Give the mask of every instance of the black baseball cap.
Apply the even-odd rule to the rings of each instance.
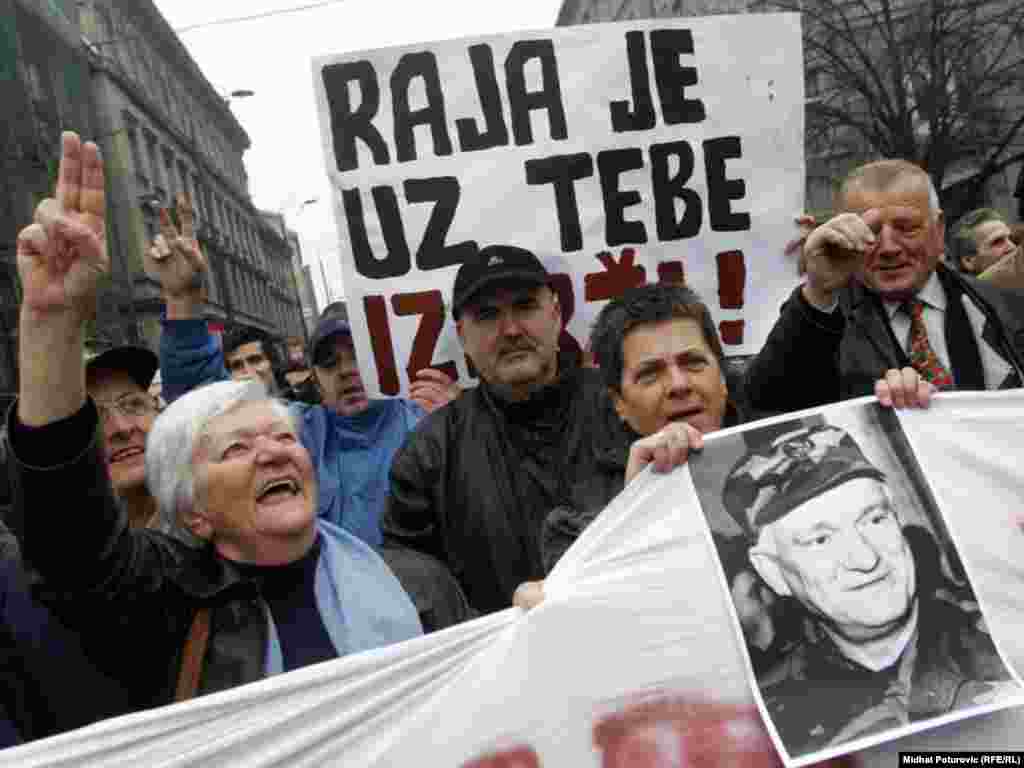
[[[336,313],[321,317],[310,340],[310,357],[314,365],[324,367],[334,363],[334,345],[325,343],[335,336],[340,335],[351,336],[351,329],[349,323],[342,317]]]
[[[828,424],[800,429],[783,435],[741,457],[727,476],[723,491],[723,504],[732,517],[751,538],[756,538],[763,527],[779,519],[806,502],[852,479],[864,477],[885,482],[886,475],[867,459],[854,439],[844,430]]]
[[[453,316],[457,320],[466,304],[484,288],[495,283],[508,281],[532,283],[538,285],[547,284],[550,276],[540,260],[531,252],[522,248],[506,245],[492,245],[482,249],[473,257],[466,260],[458,271],[454,284],[452,307]]]
[[[149,348],[127,345],[110,348],[102,351],[90,352],[85,354],[86,373],[87,377],[97,370],[125,371],[144,391],[148,389],[159,367],[159,358]]]

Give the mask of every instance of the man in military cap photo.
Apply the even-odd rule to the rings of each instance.
[[[741,457],[725,480],[722,499],[725,508],[750,540],[749,563],[779,602],[796,601],[786,613],[803,625],[789,628],[777,662],[757,679],[765,704],[786,749],[795,756],[951,712],[959,708],[991,703],[1007,691],[1020,692],[1010,675],[995,649],[969,588],[942,581],[937,563],[918,563],[922,547],[911,547],[906,521],[896,507],[886,475],[867,458],[849,433],[835,426],[820,424],[773,435]]]

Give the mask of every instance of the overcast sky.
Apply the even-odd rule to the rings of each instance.
[[[306,262],[313,264],[314,282],[321,308],[324,300],[318,259],[324,262],[334,299],[342,298],[336,232],[321,151],[312,82],[311,62],[314,56],[448,38],[553,27],[561,0],[343,0],[323,7],[260,19],[185,31],[179,35],[210,82],[225,95],[239,89],[253,90],[254,96],[232,101],[231,107],[253,142],[245,157],[254,203],[260,208],[284,211],[291,226],[300,233]],[[313,0],[154,0],[173,28],[315,4]],[[308,198],[320,198],[317,204],[302,206]]]

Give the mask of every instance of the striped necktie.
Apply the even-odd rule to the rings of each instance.
[[[931,383],[938,389],[952,389],[955,384],[953,377],[950,372],[939,359],[928,339],[928,333],[923,318],[924,303],[919,299],[914,298],[904,303],[903,308],[909,315],[911,319],[910,344],[909,356],[912,365],[925,380]]]

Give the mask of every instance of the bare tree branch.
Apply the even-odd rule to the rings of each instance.
[[[762,8],[802,13],[806,68],[816,76],[819,88],[808,102],[808,147],[817,156],[827,156],[828,151],[908,158],[924,164],[940,190],[948,175],[969,179],[968,185],[980,191],[989,179],[1024,158],[1024,3],[1019,0],[762,0]]]

